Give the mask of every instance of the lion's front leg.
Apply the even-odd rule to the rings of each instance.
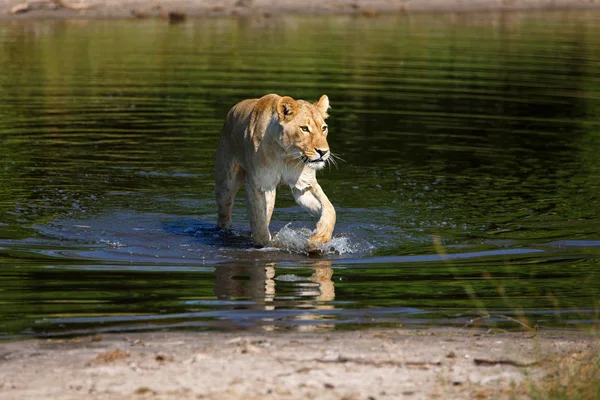
[[[308,245],[309,249],[314,249],[320,244],[329,242],[331,240],[336,221],[336,213],[333,206],[323,191],[319,184],[315,182],[309,190],[301,191],[293,188],[293,193],[296,201],[299,204],[313,215],[320,215],[316,228],[309,240]]]
[[[269,230],[269,224],[274,207],[275,197],[275,190],[269,191],[262,191],[256,186],[250,183],[246,183],[247,207],[251,226],[253,242],[256,247],[265,247],[271,240],[271,236]]]
[[[292,193],[296,202],[305,210],[314,216],[320,216],[322,207],[321,203],[318,201],[309,189],[304,190],[300,190],[292,187]]]
[[[311,188],[311,192],[322,205],[321,215],[319,220],[317,223],[315,231],[309,240],[309,245],[313,243],[317,244],[326,243],[331,240],[336,221],[336,213],[332,204],[319,185],[315,183],[315,185]]]

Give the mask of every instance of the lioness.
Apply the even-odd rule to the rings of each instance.
[[[216,157],[216,199],[218,207],[218,228],[230,228],[232,208],[235,196],[244,181],[246,185],[247,205],[254,245],[261,248],[271,241],[269,225],[274,207],[277,185],[288,184],[297,203],[313,215],[321,215],[308,244],[308,250],[316,250],[320,244],[331,240],[336,218],[336,214],[333,206],[317,182],[316,171],[324,167],[331,154],[326,138],[328,130],[325,120],[328,116],[329,100],[325,94],[314,104],[304,101],[269,93],[261,98],[241,101],[230,110],[225,120],[218,145]]]

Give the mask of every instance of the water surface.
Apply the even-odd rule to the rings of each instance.
[[[154,329],[350,329],[373,326],[459,326],[482,325],[500,329],[593,327],[599,323],[600,262],[600,13],[582,12],[418,16],[209,19],[169,25],[161,21],[14,21],[0,27],[0,338]],[[233,233],[215,232],[213,158],[222,121],[229,108],[238,101],[272,92],[315,101],[325,92],[331,101],[329,146],[346,161],[319,174],[319,180],[339,213],[334,241],[322,257],[307,257],[301,246],[316,221],[297,206],[286,188],[280,188],[271,229],[277,235],[273,248],[252,249],[242,193],[236,202]]]

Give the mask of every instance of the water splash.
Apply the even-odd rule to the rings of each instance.
[[[272,239],[271,246],[278,249],[293,253],[308,254],[307,244],[312,232],[310,229],[304,227],[296,228],[291,227],[292,223],[287,223]],[[374,246],[365,241],[359,241],[355,238],[347,236],[334,236],[330,242],[323,244],[316,249],[323,255],[344,255],[362,253],[367,253],[374,249]]]

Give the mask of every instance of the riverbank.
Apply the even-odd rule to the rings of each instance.
[[[474,330],[412,330],[395,329],[329,333],[269,332],[201,333],[165,332],[104,335],[69,339],[39,339],[0,343],[0,398],[5,399],[179,399],[371,399],[530,398],[535,391],[542,399],[549,390],[576,390],[579,381],[597,391],[599,386],[589,382],[600,381],[600,369],[597,362],[598,338],[591,335],[555,332],[500,333],[496,334]]]
[[[295,1],[291,0],[230,0],[217,2],[213,0],[160,0],[149,2],[142,0],[0,0],[0,19],[15,19],[88,18],[92,19],[105,18],[143,18],[162,17],[176,21],[189,17],[199,17],[290,14],[357,14],[370,16],[386,13],[459,12],[503,11],[542,9],[576,9],[600,7],[600,0],[436,0],[332,0],[326,1],[316,0]]]

